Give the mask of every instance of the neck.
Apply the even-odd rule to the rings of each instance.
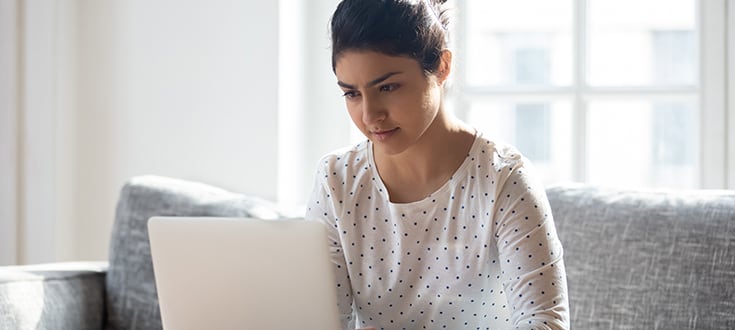
[[[474,139],[474,130],[462,122],[443,115],[440,113],[435,120],[416,144],[399,154],[389,155],[375,151],[375,161],[381,175],[390,178],[400,177],[403,182],[423,183],[451,176],[463,160]]]

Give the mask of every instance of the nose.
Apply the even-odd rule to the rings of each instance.
[[[387,116],[387,112],[383,104],[377,99],[363,96],[362,113],[362,119],[365,124],[369,125],[379,123],[385,120]]]

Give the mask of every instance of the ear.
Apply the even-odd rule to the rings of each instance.
[[[452,64],[452,52],[447,49],[443,49],[440,55],[440,62],[438,68],[436,72],[437,84],[441,85],[446,81],[448,77],[451,72]]]

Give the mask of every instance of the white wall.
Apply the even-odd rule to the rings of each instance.
[[[309,64],[307,68],[307,120],[305,124],[307,128],[306,149],[306,162],[309,172],[301,175],[310,193],[313,182],[314,169],[320,157],[331,150],[351,144],[350,132],[353,125],[345,107],[341,91],[336,84],[337,80],[332,71],[331,64],[331,47],[329,31],[329,20],[339,0],[304,0],[309,3],[308,10],[304,14],[308,17],[306,30],[310,32],[308,38],[310,42],[307,46],[305,56]]]
[[[350,129],[352,125],[331,68],[331,46],[329,32],[329,20],[339,0],[281,0],[280,44],[281,68],[280,104],[281,128],[280,132],[279,187],[279,201],[287,206],[299,206],[305,203],[311,191],[316,166],[320,157],[330,151],[350,143]]]
[[[68,189],[76,196],[74,203],[75,239],[74,259],[106,259],[107,246],[117,193],[125,180],[135,175],[155,174],[202,181],[229,189],[274,199],[276,195],[278,133],[277,129],[278,89],[278,3],[274,1],[230,1],[170,0],[166,1],[119,0],[115,1],[79,1],[77,24],[77,99],[75,136],[74,181]]]
[[[0,142],[3,159],[0,175],[10,178],[0,191],[1,264],[106,259],[110,233],[119,191],[126,180],[135,175],[154,174],[200,181],[235,191],[280,201],[290,206],[304,204],[310,191],[316,162],[322,154],[348,142],[350,124],[331,71],[328,29],[328,20],[337,0],[242,1],[238,0],[108,0],[10,0],[3,2],[1,19],[8,17],[17,19],[21,31],[14,31],[12,19],[0,25],[0,40],[3,44],[0,65],[11,70],[0,79],[3,133]]]

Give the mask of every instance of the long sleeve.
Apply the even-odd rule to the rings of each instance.
[[[550,207],[542,186],[533,178],[532,167],[523,165],[523,159],[512,166],[505,167],[503,171],[509,171],[504,182],[499,182],[495,204],[495,234],[501,267],[502,281],[512,313],[511,323],[520,329],[569,329],[569,312],[565,270],[562,257],[563,249],[556,232]]]
[[[327,184],[323,162],[316,176],[314,187],[307,208],[306,219],[310,221],[318,221],[324,224],[327,228],[329,249],[332,263],[334,267],[335,276],[338,295],[338,308],[343,329],[354,329],[353,302],[352,291],[348,272],[337,228],[335,210],[332,203],[333,197]]]

